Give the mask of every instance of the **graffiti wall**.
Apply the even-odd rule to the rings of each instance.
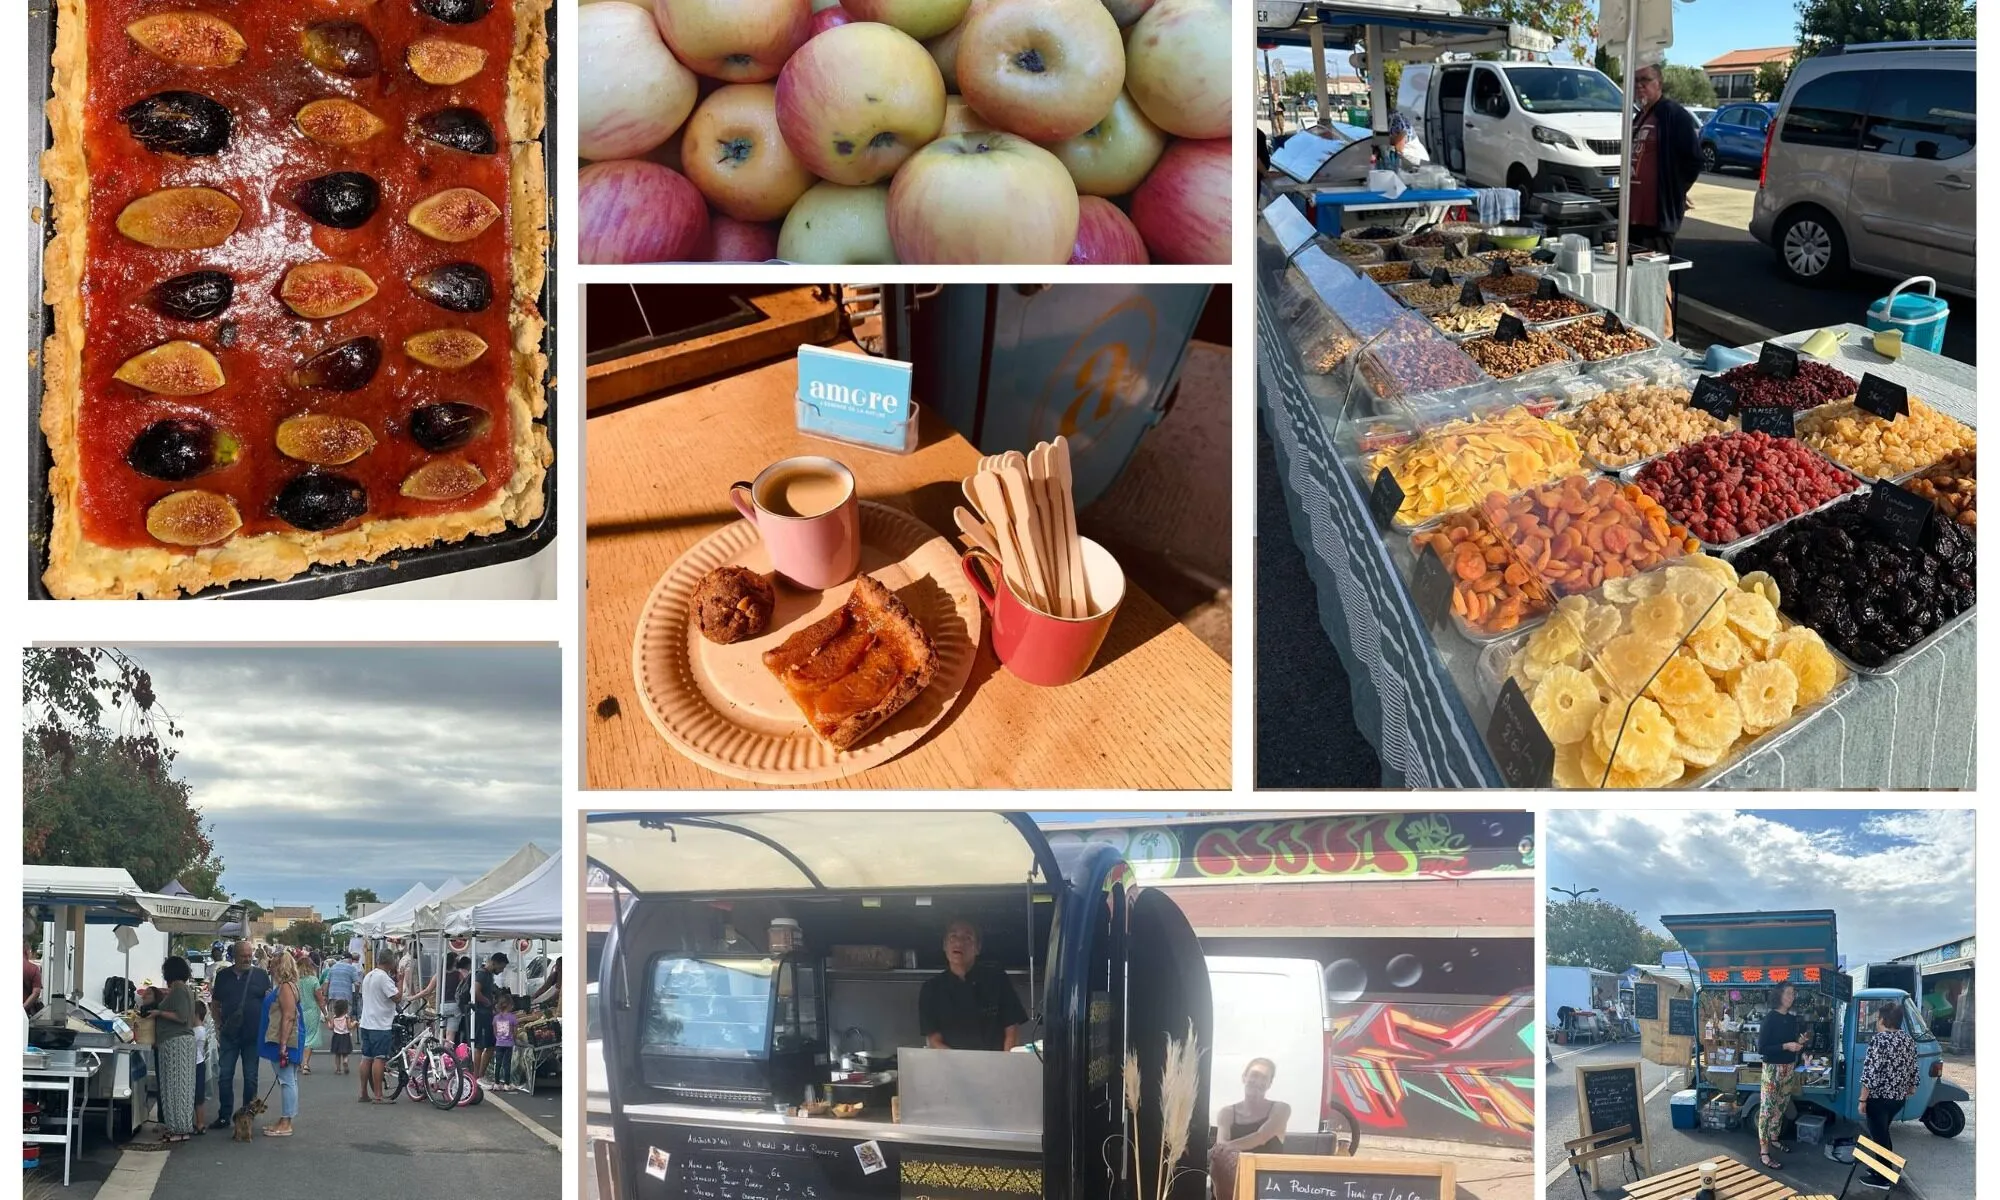
[[[1353,939],[1221,938],[1202,940],[1206,954],[1313,957],[1322,964],[1331,1020],[1327,1060],[1327,1101],[1351,1114],[1364,1135],[1460,1141],[1527,1148],[1534,1129],[1534,1042],[1533,943],[1531,939]]]
[[[1313,815],[1267,821],[1199,823],[1048,831],[1051,843],[1103,841],[1118,847],[1142,883],[1300,878],[1364,880],[1514,876],[1533,870],[1535,849],[1532,814],[1453,812]]]

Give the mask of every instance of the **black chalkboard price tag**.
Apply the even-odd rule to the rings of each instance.
[[[1423,261],[1413,260],[1409,263],[1408,272],[1408,278],[1412,281],[1425,281],[1429,276]]]
[[[1758,406],[1741,409],[1741,425],[1744,432],[1761,432],[1773,437],[1791,438],[1795,436],[1795,410],[1779,406]]]
[[[1451,280],[1448,270],[1440,265],[1432,270],[1429,277],[1429,283],[1435,287],[1448,287]]]
[[[1512,274],[1512,268],[1505,258],[1497,258],[1492,260],[1488,274],[1495,276],[1506,276]]]
[[[1536,717],[1527,698],[1516,681],[1510,677],[1502,686],[1487,732],[1487,744],[1507,785],[1519,788],[1545,788],[1551,785],[1555,751],[1554,745]]]
[[[1659,985],[1639,983],[1634,985],[1634,1015],[1636,1020],[1657,1020],[1659,1016]]]
[[[1475,280],[1468,280],[1462,285],[1457,304],[1464,307],[1477,307],[1483,304],[1484,300]]]
[[[1694,1014],[1694,1004],[1691,998],[1670,998],[1668,1002],[1668,1032],[1670,1036],[1694,1036],[1696,1030]]]
[[[1891,382],[1872,373],[1864,373],[1856,393],[1856,407],[1888,421],[1908,414],[1908,392],[1905,386]]]
[[[1466,239],[1462,236],[1455,236],[1446,239],[1445,243],[1449,256],[1456,258],[1463,258],[1468,256],[1468,245]]]
[[[1920,544],[1935,509],[1931,500],[1886,481],[1872,484],[1867,503],[1868,515],[1892,538],[1912,546]]]
[[[1553,301],[1559,297],[1559,290],[1556,282],[1552,277],[1544,276],[1538,281],[1535,295],[1538,300]]]
[[[1238,1190],[1217,1200],[1298,1200],[1303,1197],[1331,1200],[1451,1200],[1456,1194],[1455,1166],[1451,1162],[1415,1159],[1381,1160],[1332,1156],[1245,1154],[1238,1160]]]
[[[1428,628],[1443,629],[1449,618],[1454,585],[1449,567],[1435,551],[1426,550],[1418,556],[1412,577],[1411,588],[1412,598],[1420,617]]]
[[[1735,389],[1714,376],[1704,375],[1697,380],[1690,397],[1689,405],[1707,413],[1720,421],[1726,421],[1734,414],[1739,396]]]
[[[1618,314],[1607,309],[1603,316],[1601,327],[1605,332],[1614,334],[1625,332],[1625,326]]]
[[[1758,372],[1768,377],[1789,380],[1796,376],[1799,364],[1799,354],[1797,349],[1766,341],[1762,346],[1757,365]]]
[[[1493,336],[1496,342],[1509,343],[1524,340],[1527,336],[1526,324],[1517,316],[1507,312],[1501,316]]]
[[[1391,470],[1386,467],[1379,471],[1370,490],[1369,499],[1370,511],[1379,528],[1386,530],[1391,527],[1396,514],[1404,502],[1405,493]]]
[[[1544,263],[1554,262],[1558,256],[1554,250],[1544,246],[1533,251],[1530,256],[1532,261]]]

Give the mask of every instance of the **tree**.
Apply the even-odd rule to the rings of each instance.
[[[246,898],[240,898],[235,902],[243,908],[246,922],[261,920],[266,911],[265,907],[253,900]]]
[[[1790,67],[1788,63],[1774,61],[1761,64],[1756,73],[1753,85],[1754,93],[1758,99],[1774,102],[1780,99],[1789,76]]]
[[[1567,43],[1575,61],[1582,64],[1588,57],[1585,46],[1596,41],[1598,34],[1596,5],[1588,0],[1466,0],[1462,7],[1467,15],[1493,17],[1528,26],[1550,35],[1560,43]]]
[[[1836,45],[1919,40],[1970,39],[1976,38],[1976,5],[1966,0],[1798,0],[1800,56],[1805,57]]]
[[[298,920],[292,922],[274,935],[274,940],[280,943],[310,949],[323,948],[329,941],[328,925],[316,920]]]
[[[1623,81],[1622,58],[1611,53],[1607,47],[1599,45],[1594,54],[1593,65],[1622,88]]]
[[[1291,71],[1284,76],[1281,89],[1283,95],[1295,97],[1311,96],[1316,94],[1315,75],[1309,70]]]
[[[1634,963],[1658,963],[1658,945],[1665,940],[1653,935],[1653,945],[1647,944],[1647,931],[1641,927],[1634,914],[1604,900],[1575,900],[1547,904],[1547,939],[1549,964],[1583,966],[1619,973]]]
[[[379,898],[373,890],[368,888],[350,888],[344,893],[343,911],[349,915],[354,915],[357,904],[364,903],[379,903]]]
[[[129,739],[95,727],[66,730],[47,740],[30,730],[23,740],[23,832],[25,861],[35,864],[123,868],[143,890],[157,891],[182,874],[195,875],[195,882],[214,891],[206,870],[220,871],[206,825],[190,801],[190,785],[174,776],[168,752],[134,754]]]
[[[1697,67],[1661,64],[1663,94],[1683,105],[1713,106],[1718,98],[1711,80]]]
[[[225,901],[230,898],[219,882],[224,865],[219,857],[212,853],[184,869],[175,877],[190,894],[198,898]]]
[[[1401,60],[1391,60],[1383,64],[1382,70],[1386,94],[1390,110],[1395,111],[1400,84],[1400,78],[1404,64]]]

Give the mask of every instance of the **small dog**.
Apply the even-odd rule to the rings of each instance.
[[[246,1105],[235,1113],[232,1119],[232,1141],[248,1142],[253,1140],[253,1129],[255,1117],[267,1111],[265,1100],[261,1098],[251,1098]]]

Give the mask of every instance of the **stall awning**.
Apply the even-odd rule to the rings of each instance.
[[[648,896],[963,888],[1023,884],[1039,869],[1042,878],[1054,883],[1060,876],[1046,841],[1026,815],[988,812],[900,812],[790,811],[754,813],[596,813],[588,817],[587,855],[622,886]]]
[[[1696,964],[1699,978],[1713,982],[1715,972],[1727,972],[1728,981],[1758,982],[1744,973],[1783,970],[1792,981],[1812,982],[1811,972],[1824,972],[1823,980],[1828,983],[1838,965],[1835,914],[1828,910],[1677,915],[1662,916],[1661,923]]]
[[[85,909],[87,924],[135,925],[150,922],[167,934],[218,934],[231,921],[240,920],[240,910],[228,902],[198,899],[186,894],[155,894],[141,891],[129,872],[122,869],[31,865],[24,866],[23,891],[25,904],[46,908],[73,907]]]
[[[467,907],[456,909],[447,917],[446,932],[455,935],[474,934],[492,937],[560,938],[562,934],[562,911],[561,860],[557,857],[546,857],[507,890]]]
[[[130,898],[156,927],[167,933],[188,935],[217,934],[238,915],[232,911],[236,907],[226,901],[204,900],[186,894],[177,895],[133,893]]]
[[[1542,31],[1501,19],[1465,15],[1454,2],[1430,3],[1258,3],[1258,44],[1305,46],[1310,44],[1310,29],[1315,23],[1324,28],[1323,43],[1331,47],[1363,45],[1365,29],[1372,26],[1383,30],[1386,57],[1406,61],[1430,61],[1445,53],[1471,54],[1512,50],[1544,54],[1554,49],[1555,39]]]
[[[453,914],[496,896],[515,885],[550,856],[538,846],[528,842],[508,858],[471,883],[448,894],[434,896],[418,907],[413,924],[414,932],[431,933],[446,928]]]

